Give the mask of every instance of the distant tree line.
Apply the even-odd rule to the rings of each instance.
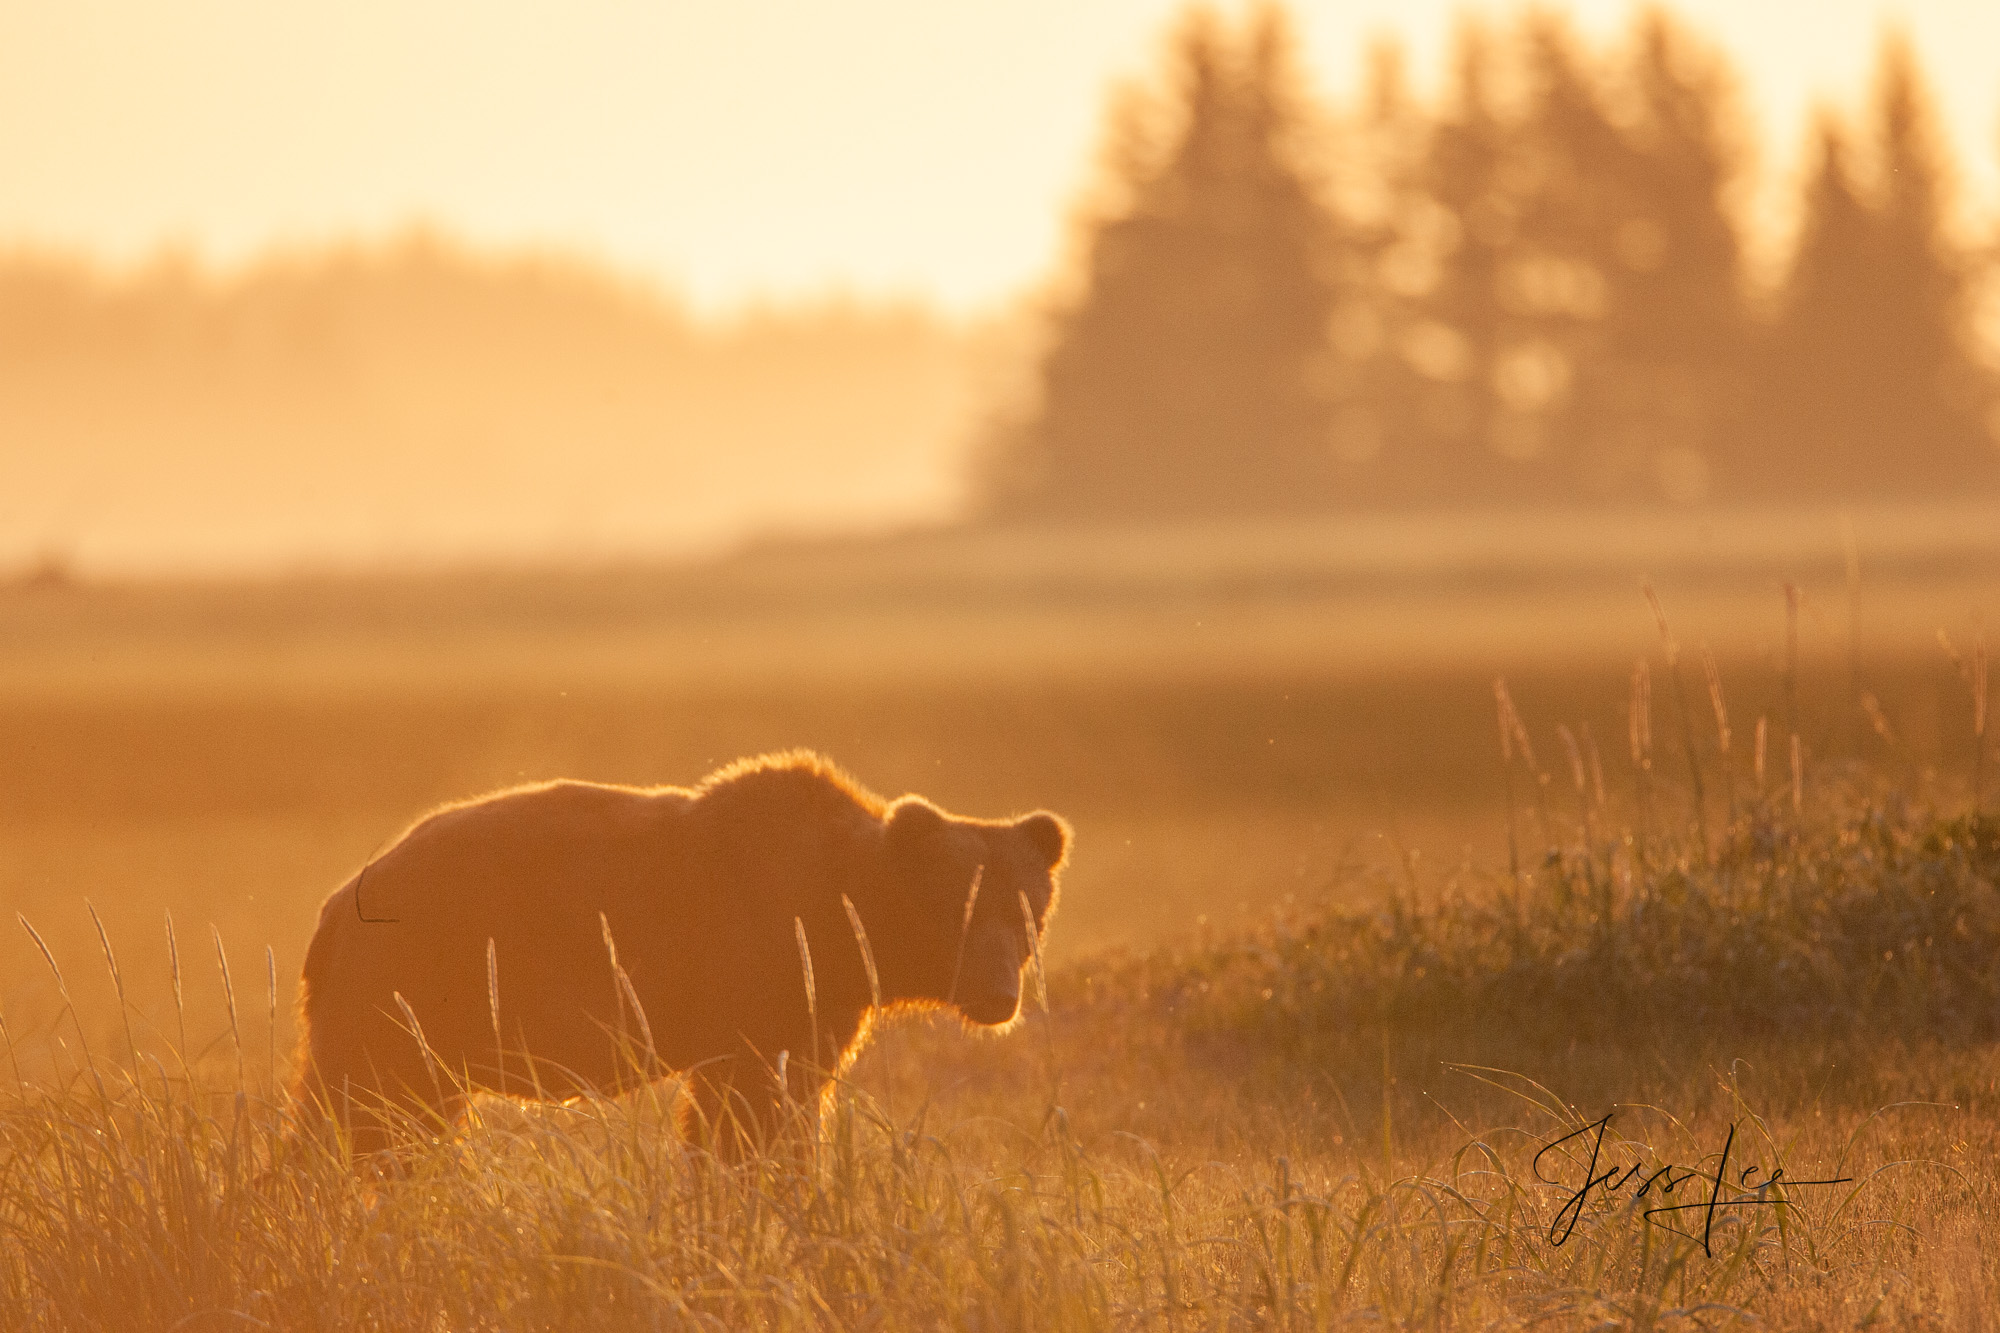
[[[41,254],[0,252],[0,585],[23,560],[77,568],[398,560],[573,559],[675,549],[794,524],[913,522],[945,511],[954,498],[959,458],[949,444],[969,412],[968,338],[919,307],[832,303],[748,311],[726,323],[695,320],[671,300],[583,261],[548,255],[487,255],[425,232],[271,256],[231,273],[168,258],[124,274]]]
[[[1501,32],[1462,22],[1441,108],[1422,107],[1405,88],[1393,50],[1377,52],[1359,110],[1338,120],[1303,93],[1283,12],[1266,7],[1236,29],[1198,9],[1177,29],[1165,93],[1127,95],[1115,105],[1100,188],[1067,294],[1053,306],[1030,401],[988,433],[977,490],[989,519],[1159,518],[1417,504],[1628,503],[1928,496],[2000,489],[1996,376],[1975,355],[1970,305],[1993,257],[1953,248],[1942,219],[1948,176],[1912,53],[1902,40],[1886,39],[1863,133],[1820,116],[1796,242],[1774,290],[1752,289],[1736,206],[1745,174],[1745,138],[1722,59],[1657,9],[1640,17],[1615,59],[1587,51],[1558,17],[1535,11]]]

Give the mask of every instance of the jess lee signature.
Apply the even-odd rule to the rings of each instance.
[[[1782,1166],[1766,1174],[1756,1162],[1740,1168],[1736,1182],[1727,1180],[1737,1127],[1732,1123],[1713,1174],[1703,1174],[1699,1169],[1666,1163],[1649,1170],[1642,1164],[1599,1166],[1604,1156],[1604,1138],[1613,1115],[1608,1115],[1546,1145],[1533,1160],[1534,1175],[1544,1184],[1563,1186],[1569,1182],[1543,1174],[1542,1160],[1575,1140],[1589,1138],[1590,1156],[1582,1184],[1573,1188],[1549,1226],[1549,1240],[1558,1247],[1569,1239],[1594,1191],[1609,1197],[1635,1181],[1639,1184],[1631,1198],[1643,1199],[1657,1190],[1658,1197],[1671,1199],[1682,1186],[1694,1185],[1692,1191],[1680,1201],[1647,1208],[1645,1217],[1668,1230],[1702,1242],[1704,1253],[1712,1255],[1710,1241],[1716,1213],[1725,1209],[1776,1205],[1784,1199],[1770,1195],[1772,1187],[1782,1184],[1788,1189],[1851,1183],[1852,1177],[1797,1181],[1786,1176]],[[1664,1216],[1701,1212],[1702,1224],[1699,1234],[1663,1220]]]

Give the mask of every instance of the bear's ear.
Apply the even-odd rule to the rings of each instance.
[[[886,822],[885,836],[892,854],[905,854],[920,847],[932,837],[942,832],[945,826],[944,815],[920,797],[906,796],[891,805]]]
[[[1037,812],[1017,821],[1016,829],[1025,835],[1040,854],[1048,867],[1054,869],[1061,865],[1066,857],[1071,835],[1067,824],[1057,816],[1047,812]]]

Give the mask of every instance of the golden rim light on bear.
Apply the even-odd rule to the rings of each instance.
[[[1067,824],[1047,811],[999,821],[951,816],[916,795],[884,802],[816,753],[797,751],[738,761],[689,788],[639,788],[566,781],[528,785],[445,807],[423,818],[326,900],[306,957],[300,993],[302,1056],[298,1096],[329,1113],[358,1155],[390,1146],[396,1123],[451,1124],[475,1091],[539,1101],[626,1091],[669,1073],[686,1076],[703,1123],[760,1142],[777,1132],[787,1104],[817,1105],[820,1092],[856,1058],[879,1012],[945,1006],[979,1027],[1004,1028],[1019,1016],[1022,972],[1042,945],[1071,839]]]

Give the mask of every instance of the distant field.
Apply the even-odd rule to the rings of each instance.
[[[1748,511],[1342,517],[1299,522],[1050,533],[920,534],[864,542],[774,543],[718,563],[677,568],[610,564],[586,570],[342,577],[302,575],[265,582],[53,589],[22,584],[0,599],[0,689],[11,695],[397,693],[500,684],[534,687],[913,682],[988,685],[1050,680],[1235,679],[1402,671],[1411,666],[1547,666],[1644,652],[1657,643],[1640,585],[1655,582],[1683,640],[1727,655],[1773,657],[1784,641],[1783,584],[1802,589],[1801,646],[1809,656],[1892,653],[1930,640],[1941,625],[1962,630],[2000,595],[2000,506],[1984,504],[1815,513]]]
[[[1058,962],[1110,944],[1143,944],[1297,897],[1365,893],[1387,873],[1430,881],[1504,863],[1508,837],[1491,684],[1505,674],[1551,778],[1539,818],[1523,789],[1515,828],[1529,850],[1573,799],[1556,724],[1590,728],[1608,784],[1630,790],[1625,709],[1634,660],[1652,660],[1658,774],[1672,800],[1682,774],[1674,695],[1641,583],[1651,578],[1685,648],[1682,669],[1698,747],[1717,745],[1697,646],[1712,645],[1735,729],[1734,779],[1748,790],[1756,718],[1781,729],[1787,709],[1785,582],[1800,585],[1798,723],[1814,772],[1846,755],[1866,755],[1913,788],[1960,781],[1970,766],[1970,697],[1934,636],[1943,627],[1969,652],[1977,615],[2000,613],[2000,513],[1969,508],[1852,514],[1390,519],[1039,537],[911,537],[864,544],[774,545],[708,568],[297,579],[256,584],[11,588],[0,596],[0,906],[29,915],[72,970],[86,1012],[111,1012],[84,898],[98,906],[142,1004],[164,1013],[163,912],[203,949],[213,921],[263,1011],[267,944],[278,980],[281,1041],[299,957],[318,899],[429,804],[516,781],[562,775],[636,783],[691,781],[738,754],[806,744],[827,751],[880,791],[918,790],[969,814],[1051,806],[1074,819],[1080,839],[1055,940]],[[49,1023],[57,1009],[47,970],[22,932],[0,927],[0,1010],[19,1031]],[[1874,731],[1856,700],[1877,697],[1894,744]],[[1788,781],[1775,749],[1766,783]]]

